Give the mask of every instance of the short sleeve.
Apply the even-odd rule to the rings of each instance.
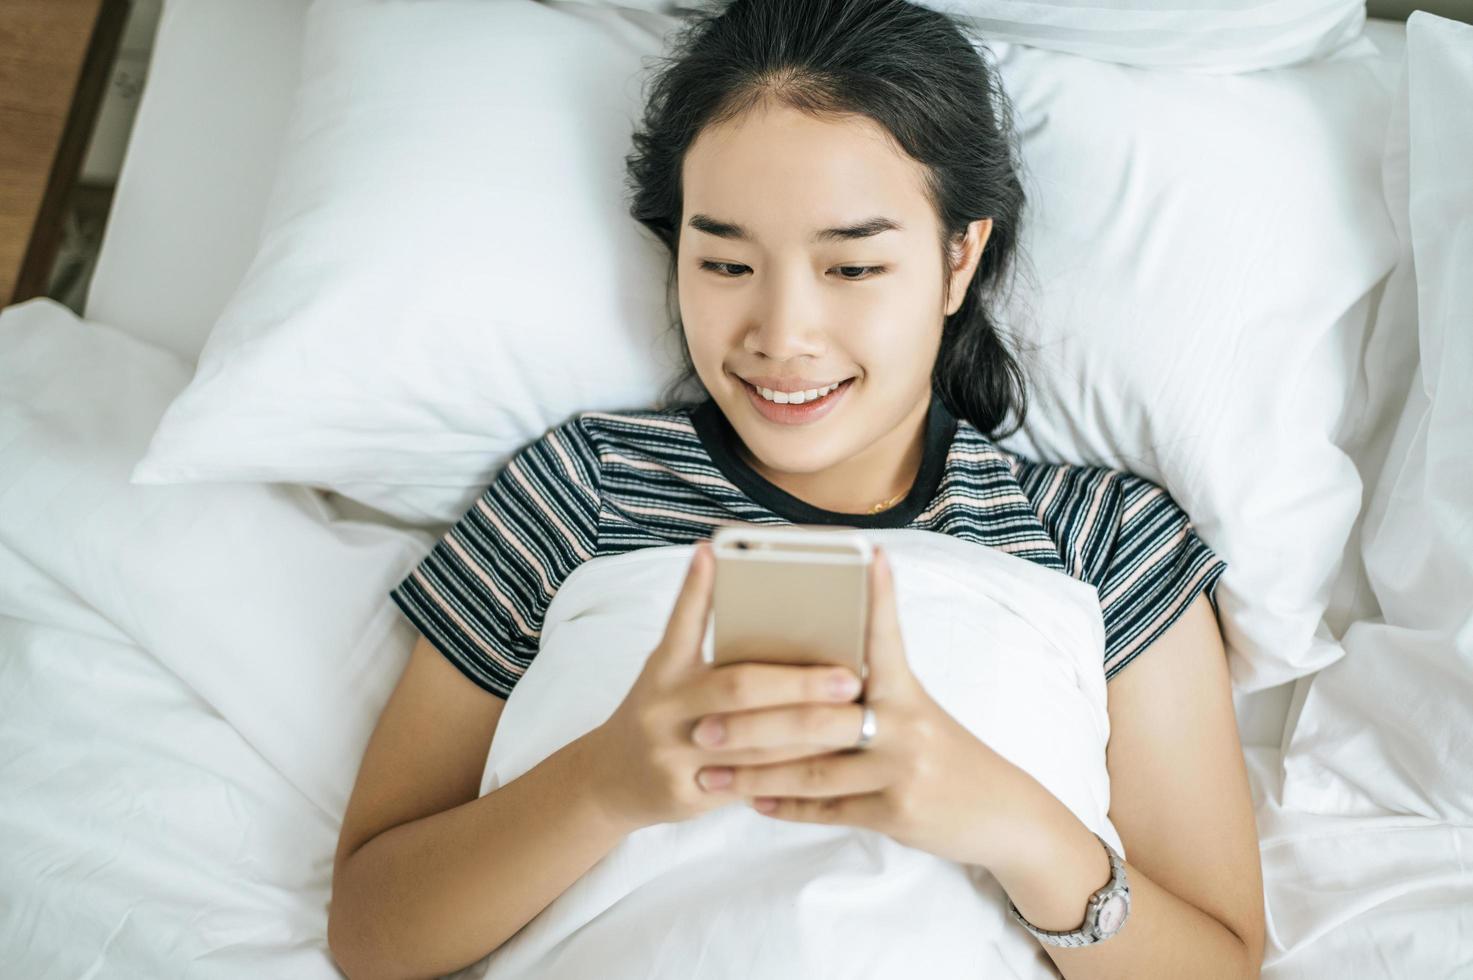
[[[1108,505],[1103,508],[1099,543],[1084,574],[1099,592],[1106,635],[1105,671],[1107,682],[1174,624],[1202,591],[1206,592],[1216,614],[1216,586],[1227,565],[1198,535],[1188,515],[1164,488],[1145,478],[1117,470],[1107,470],[1111,488]]]
[[[577,566],[597,554],[600,501],[598,455],[581,422],[574,420],[557,427],[514,455],[465,514],[446,533],[417,567],[389,593],[391,598],[431,644],[480,687],[506,700],[536,655],[546,611],[559,586]]]
[[[1178,620],[1199,593],[1205,591],[1216,613],[1216,586],[1227,565],[1198,535],[1189,517],[1164,488],[1144,477],[1109,467],[1042,463],[1015,458],[1015,471],[1046,532],[1055,543],[1066,572],[1095,586],[1100,600],[1106,643],[1104,668],[1107,682]]]

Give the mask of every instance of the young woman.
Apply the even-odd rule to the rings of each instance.
[[[742,0],[692,17],[656,79],[629,164],[634,215],[669,248],[688,374],[706,397],[653,409],[583,413],[525,447],[392,596],[422,635],[371,739],[345,819],[334,871],[329,943],[351,977],[443,974],[487,956],[636,828],[773,799],[772,819],[870,826],[906,844],[990,869],[1065,977],[1257,977],[1264,942],[1257,836],[1212,595],[1224,567],[1163,488],[1121,470],[1030,462],[995,445],[1025,415],[1024,377],[988,312],[1012,264],[1024,204],[1006,101],[996,75],[947,16],[900,0]],[[753,663],[707,668],[698,654],[714,572],[705,539],[722,523],[927,528],[1065,571],[1096,586],[1106,631],[1111,817],[1131,858],[1122,863],[1051,794],[944,713],[906,668],[886,562],[876,562],[866,691],[828,689],[832,668]],[[509,784],[477,797],[487,752],[505,700],[535,655],[547,604],[579,563],[640,547],[699,543],[660,645],[611,718]]]

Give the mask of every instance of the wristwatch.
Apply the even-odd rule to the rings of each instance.
[[[1082,926],[1077,930],[1061,932],[1047,931],[1036,928],[1023,917],[1010,899],[1008,904],[1010,913],[1027,931],[1044,944],[1061,947],[1077,947],[1090,945],[1112,937],[1120,930],[1129,914],[1130,906],[1130,894],[1123,859],[1104,839],[1095,834],[1109,856],[1111,871],[1111,880],[1091,896],[1087,903]]]

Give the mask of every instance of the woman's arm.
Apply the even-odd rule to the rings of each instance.
[[[1259,977],[1264,945],[1263,891],[1258,837],[1219,626],[1206,595],[1199,595],[1185,615],[1107,685],[1111,735],[1106,754],[1111,783],[1111,819],[1124,841],[1132,908],[1124,926],[1114,937],[1084,948],[1043,947],[1065,978]],[[1053,931],[1078,929],[1088,897],[1110,879],[1109,859],[1095,837],[1060,801],[1020,769],[1009,788],[1020,838],[994,851],[1011,856],[990,868],[1023,915],[1038,928]]]
[[[439,976],[473,963],[496,949],[572,885],[632,830],[605,812],[596,795],[588,791],[591,775],[584,736],[570,743],[524,774],[480,798],[382,832],[345,859],[335,882],[329,928],[331,949],[337,962],[351,979]]]

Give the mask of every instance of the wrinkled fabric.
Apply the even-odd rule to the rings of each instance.
[[[1039,944],[1006,914],[1006,896],[989,872],[924,853],[869,829],[774,820],[739,802],[682,822],[653,825],[632,833],[495,953],[460,975],[466,977],[772,978],[933,976],[1050,977],[1057,975]],[[860,532],[887,549],[893,568],[902,634],[911,668],[931,696],[966,728],[1040,781],[1089,827],[1124,852],[1110,820],[1105,750],[1109,729],[1102,659],[1104,629],[1094,586],[1014,556],[936,532],[893,528]],[[482,791],[501,787],[610,716],[624,698],[662,634],[691,557],[690,546],[669,546],[591,560],[572,573],[549,606],[540,651],[509,698],[490,751]]]

